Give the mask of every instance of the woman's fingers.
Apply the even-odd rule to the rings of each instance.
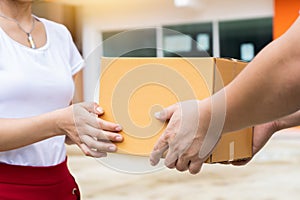
[[[89,148],[86,144],[82,143],[81,145],[80,143],[80,147],[83,153],[87,156],[96,157],[96,158],[105,157],[107,156],[107,153],[105,152],[96,151]]]
[[[92,127],[88,127],[83,130],[82,129],[80,134],[79,132],[80,138],[82,141],[83,139],[83,137],[88,136],[95,139],[99,141],[114,142],[122,142],[123,140],[123,136],[121,134],[112,132],[106,131]]]
[[[112,122],[106,121],[100,118],[97,118],[97,122],[101,129],[103,130],[115,132],[118,132],[122,130],[122,126],[118,124]]]
[[[115,142],[122,142],[123,140],[123,136],[121,134],[117,133],[115,133],[107,131],[101,130],[96,138],[99,140],[107,140]]]
[[[116,145],[111,142],[122,142],[123,138],[121,134],[117,133],[122,130],[121,125],[103,120],[98,116],[104,113],[103,109],[96,103],[80,103],[73,105],[73,112],[74,122],[73,127],[69,128],[71,134],[68,135],[81,149],[84,153],[86,155],[94,157],[101,157],[106,156],[106,152],[115,152],[117,149]]]
[[[99,115],[101,115],[105,112],[103,110],[97,103],[93,102],[84,102],[79,104],[77,104],[81,106],[89,112],[92,113]]]
[[[90,149],[101,152],[115,152],[117,150],[117,146],[111,142],[109,141],[102,141],[104,140],[99,141],[94,138],[91,137],[87,135],[83,135],[85,136],[82,136],[82,142],[88,146],[89,148]]]

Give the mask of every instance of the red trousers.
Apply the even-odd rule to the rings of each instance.
[[[0,164],[0,199],[3,200],[80,200],[80,194],[78,186],[75,181],[73,177],[70,173],[67,166],[67,159],[64,162],[58,165],[49,167],[37,167],[19,166],[3,164]]]

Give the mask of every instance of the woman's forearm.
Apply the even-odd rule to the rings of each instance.
[[[57,126],[58,112],[54,111],[46,114],[29,118],[15,119],[0,119],[0,151],[5,151],[14,149],[22,147],[48,138],[62,134],[59,130]]]
[[[99,116],[103,114],[103,111],[98,104],[90,102],[82,102],[84,103],[79,103],[51,112],[38,116],[29,118],[17,119],[0,119],[0,151],[5,151],[18,148],[59,135],[65,135],[77,145],[81,148],[85,155],[96,157],[101,157],[106,155],[106,152],[115,152],[117,149],[116,145],[110,142],[120,142],[124,139],[118,132],[122,130],[121,125],[103,120]]]

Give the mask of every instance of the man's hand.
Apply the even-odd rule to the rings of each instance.
[[[203,164],[209,155],[209,154],[202,158],[199,157],[200,150],[204,140],[208,127],[210,120],[210,115],[207,115],[208,112],[204,112],[204,114],[200,113],[201,102],[196,100],[191,100],[175,104],[166,108],[161,112],[156,114],[156,118],[163,121],[169,120],[168,126],[165,131],[157,142],[151,154],[150,159],[151,165],[156,165],[167,150],[167,153],[165,159],[165,165],[169,168],[175,168],[180,171],[184,171],[189,170],[190,174],[195,174],[199,172]]]
[[[279,130],[279,129],[278,125],[276,121],[272,121],[264,124],[258,125],[254,127],[253,138],[253,147],[252,145],[253,156],[261,150],[275,132]],[[245,160],[239,161],[234,161],[230,162],[231,164],[236,165],[244,165],[248,163],[253,157]]]

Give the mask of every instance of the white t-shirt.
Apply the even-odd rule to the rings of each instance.
[[[15,41],[11,38],[0,28],[0,118],[24,118],[38,115],[68,106],[73,97],[74,89],[72,75],[76,74],[83,66],[83,60],[75,46],[68,30],[63,25],[41,18],[37,18],[43,23],[46,30],[47,38],[47,42],[43,47],[36,49],[32,49],[21,44]],[[66,156],[66,152],[64,144],[65,136],[58,136],[17,149],[3,152],[0,152],[0,162],[14,165],[35,166],[51,166],[56,165],[64,161]]]

